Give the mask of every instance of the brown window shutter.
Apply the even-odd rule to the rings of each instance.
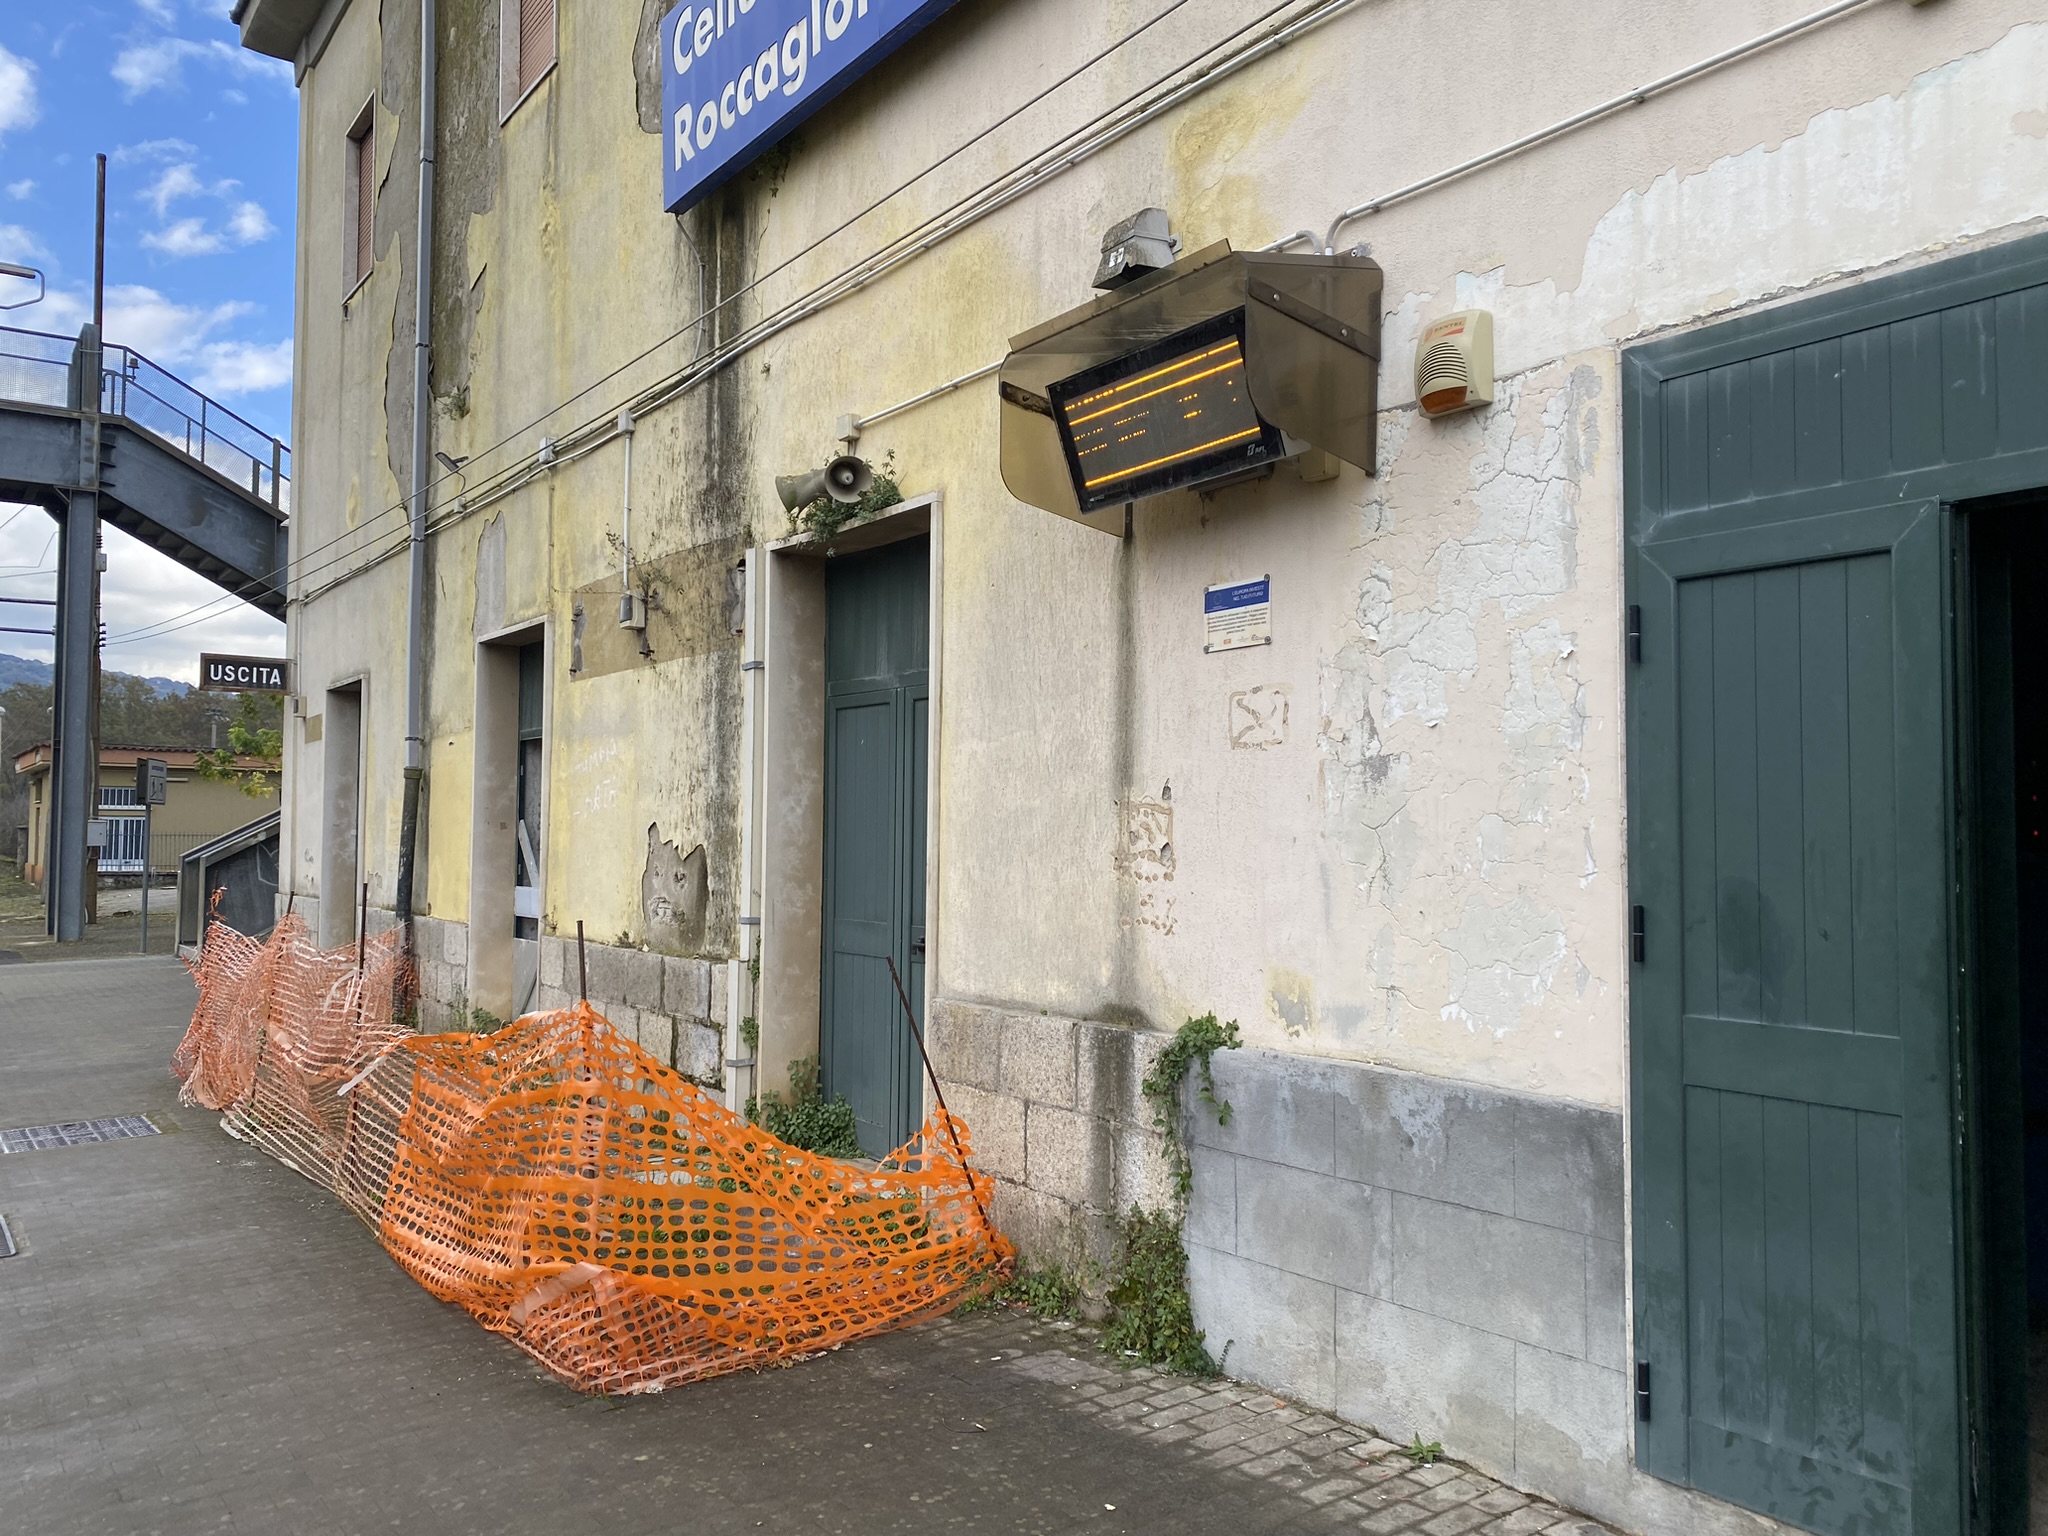
[[[354,211],[354,267],[352,275],[356,283],[369,273],[374,259],[374,221],[376,194],[376,179],[373,124],[352,142],[355,157],[356,203]]]
[[[523,96],[555,60],[555,0],[519,0],[518,91]]]

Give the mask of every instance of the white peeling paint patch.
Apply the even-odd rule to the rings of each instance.
[[[1577,579],[1578,485],[1588,463],[1586,412],[1602,391],[1597,373],[1582,366],[1558,389],[1548,380],[1505,380],[1494,408],[1447,424],[1389,472],[1384,497],[1394,503],[1409,495],[1438,501],[1446,484],[1466,487],[1434,523],[1442,535],[1428,548],[1423,576],[1434,579],[1430,601],[1401,601],[1393,571],[1377,568],[1359,593],[1359,625],[1371,651],[1382,657],[1382,721],[1388,725],[1414,715],[1426,723],[1442,722],[1449,710],[1449,684],[1472,677],[1480,665],[1479,625],[1490,608],[1511,619],[1522,617],[1568,591]],[[1449,478],[1446,456],[1465,457],[1464,473]],[[1540,400],[1540,417],[1533,425],[1524,419]]]
[[[1320,670],[1320,706],[1317,739],[1326,834],[1338,858],[1354,872],[1357,889],[1368,894],[1397,874],[1389,869],[1390,852],[1413,839],[1403,837],[1397,825],[1405,803],[1409,758],[1385,753],[1371,709],[1370,642],[1360,639],[1349,642]]]
[[[1514,636],[1509,660],[1510,678],[1503,704],[1502,731],[1514,764],[1518,819],[1525,822],[1543,822],[1563,770],[1584,744],[1586,714],[1585,689],[1572,662],[1574,642],[1556,619],[1546,619]]]
[[[1598,222],[1588,243],[1579,287],[1561,293],[1552,280],[1516,286],[1503,271],[1458,276],[1452,297],[1412,292],[1395,305],[1385,324],[1384,357],[1410,357],[1421,325],[1454,307],[1484,307],[1496,312],[1497,369],[1511,376],[1581,349],[1663,328],[2042,217],[2048,177],[2048,138],[2019,126],[2041,116],[2048,71],[2048,22],[2016,26],[1991,47],[1918,74],[1901,93],[1820,114],[1776,147],[1755,146],[1690,175],[1664,174],[1645,190],[1628,192]],[[1384,370],[1382,406],[1412,402],[1412,382],[1392,367]]]
[[[1543,1002],[1568,951],[1561,916],[1523,893],[1496,907],[1475,894],[1467,899],[1460,922],[1442,935],[1442,945],[1449,953],[1450,998],[1439,1015],[1447,1021],[1456,1020],[1472,1032],[1485,1031],[1498,1041],[1521,1024],[1525,1011]]]

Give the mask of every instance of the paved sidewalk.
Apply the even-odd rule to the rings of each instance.
[[[1444,1463],[1421,1467],[1362,1431],[1230,1382],[1196,1383],[1112,1362],[1081,1331],[1004,1312],[944,1320],[781,1369],[624,1401],[579,1397],[414,1284],[329,1195],[222,1134],[208,1114],[178,1107],[165,1065],[191,1005],[191,986],[174,962],[134,959],[0,969],[0,1128],[142,1112],[169,1134],[0,1157],[0,1206],[24,1247],[0,1272],[0,1529],[49,1536],[415,1532],[606,1536],[646,1532],[1245,1532],[1600,1533],[1604,1528]]]

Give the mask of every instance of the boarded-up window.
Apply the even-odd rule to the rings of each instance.
[[[351,292],[369,274],[374,260],[374,230],[376,178],[374,119],[367,107],[362,118],[349,138],[347,161],[347,204],[345,212],[345,289]]]
[[[556,53],[556,0],[516,0],[517,27],[514,101],[523,96],[554,62]]]

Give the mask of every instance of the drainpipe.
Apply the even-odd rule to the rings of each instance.
[[[436,0],[421,0],[418,212],[416,223],[413,419],[405,702],[406,712],[404,787],[394,906],[394,919],[403,925],[407,953],[413,949],[413,887],[424,769],[422,652],[427,510],[431,425],[429,382],[437,52]]]
[[[749,550],[742,568],[742,650],[741,673],[742,711],[740,783],[740,857],[737,902],[739,909],[735,949],[737,957],[728,963],[727,1010],[725,1028],[726,1106],[738,1112],[757,1091],[760,1079],[758,1033],[754,1047],[747,1048],[740,1032],[746,1017],[759,1017],[760,985],[752,979],[752,967],[762,958],[762,900],[760,888],[762,735],[766,581],[766,549],[757,544]]]
[[[635,427],[635,419],[630,409],[623,409],[618,416],[615,429],[623,439],[624,461],[622,504],[621,556],[622,590],[624,597],[619,621],[625,625],[632,617],[631,600],[634,593],[631,572],[632,555],[631,522],[633,438]]]

